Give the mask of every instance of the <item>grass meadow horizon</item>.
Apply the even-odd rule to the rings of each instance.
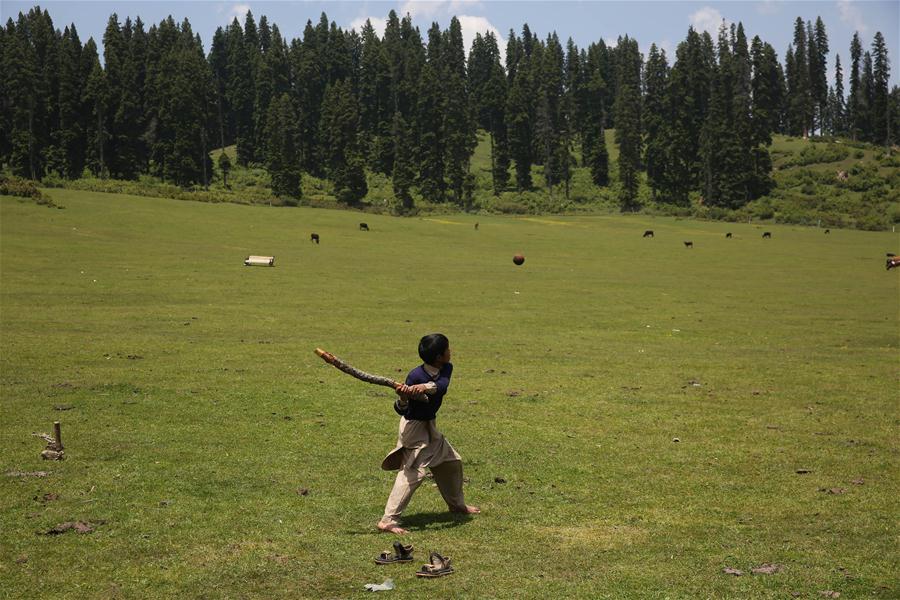
[[[363,585],[394,578],[398,598],[819,598],[836,591],[844,598],[898,597],[898,355],[900,279],[884,268],[885,252],[900,253],[898,234],[771,224],[708,222],[642,215],[538,216],[446,215],[406,218],[334,210],[218,204],[52,189],[56,210],[0,196],[0,599],[42,595],[57,598],[348,598],[366,595]],[[395,474],[378,469],[397,437],[391,390],[365,385],[323,363],[312,351],[320,346],[362,369],[399,379],[420,362],[415,351],[420,336],[437,330],[450,337],[455,372],[437,424],[464,458],[466,500],[484,511],[472,518],[450,516],[429,480],[418,490],[404,516],[417,562],[379,567],[372,560],[396,538],[375,530]],[[452,557],[456,573],[430,582],[413,576],[432,550]],[[66,461],[42,461],[40,432],[48,432],[61,420]],[[47,534],[56,524],[89,522],[93,532]],[[250,254],[275,255],[275,268],[242,266]],[[778,565],[772,574],[751,573],[765,564]],[[511,260],[519,251],[527,258],[519,268]]]

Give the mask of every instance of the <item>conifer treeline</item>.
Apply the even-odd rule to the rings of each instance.
[[[146,173],[183,186],[208,184],[212,176],[211,149],[236,143],[238,164],[263,164],[270,173],[276,195],[299,198],[302,172],[331,180],[339,200],[353,204],[367,195],[366,169],[389,176],[401,208],[412,208],[415,196],[469,208],[476,183],[469,164],[479,128],[490,137],[493,192],[532,189],[532,165],[541,166],[548,192],[568,195],[574,166],[588,167],[594,185],[610,185],[610,168],[604,130],[613,127],[619,148],[618,177],[622,209],[637,207],[640,177],[643,171],[656,201],[686,205],[694,192],[710,205],[737,208],[769,191],[772,185],[769,147],[772,133],[841,135],[885,145],[897,140],[900,90],[888,91],[889,63],[884,37],[877,32],[867,52],[856,33],[850,45],[849,94],[844,96],[840,56],[836,56],[834,84],[827,82],[828,41],[824,23],[796,20],[794,38],[781,65],[774,48],[757,37],[748,42],[741,23],[720,29],[717,40],[690,28],[671,65],[664,51],[652,44],[645,60],[635,39],[624,36],[612,47],[601,40],[581,50],[569,39],[564,48],[555,32],[542,39],[525,24],[520,34],[510,30],[503,64],[495,35],[477,35],[467,57],[459,21],[454,17],[445,31],[433,23],[424,40],[410,18],[390,12],[383,37],[367,22],[360,32],[342,30],[323,13],[317,23],[307,22],[302,38],[289,41],[263,15],[257,23],[251,13],[214,33],[208,56],[187,19],[178,24],[170,17],[146,30],[143,21],[111,15],[105,31],[103,66],[93,39],[82,45],[74,25],[56,30],[48,13],[37,7],[0,27],[1,76],[0,161],[19,175],[38,180],[50,173],[78,179],[87,168],[92,174],[132,180]],[[223,154],[218,164],[226,178],[230,163]]]

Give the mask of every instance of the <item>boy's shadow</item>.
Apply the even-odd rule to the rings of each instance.
[[[441,530],[460,526],[472,520],[472,516],[464,513],[455,513],[444,511],[438,512],[430,512],[418,513],[404,517],[401,526],[411,531]]]

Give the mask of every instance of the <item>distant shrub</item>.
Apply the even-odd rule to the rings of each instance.
[[[859,159],[863,159],[865,156],[865,154],[862,150],[858,150],[853,153],[854,158]]]
[[[39,190],[33,181],[25,179],[12,175],[0,175],[0,195],[5,195],[31,199],[40,205],[45,205],[52,208],[56,206],[53,202],[51,198]]]
[[[859,229],[871,231],[881,231],[886,230],[891,226],[887,215],[883,215],[874,213],[868,213],[856,219],[856,228]]]
[[[782,165],[786,167],[791,166],[802,166],[819,163],[827,163],[840,161],[844,159],[849,155],[849,151],[845,148],[838,145],[829,143],[830,144],[815,144],[805,147],[796,155],[786,160]]]
[[[880,159],[880,163],[882,167],[896,168],[900,167],[900,156],[894,155],[884,154]]]

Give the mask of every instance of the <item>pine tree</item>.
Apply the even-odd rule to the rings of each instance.
[[[489,32],[483,37],[477,33],[469,58],[469,87],[474,96],[475,113],[478,126],[486,130],[490,136],[492,187],[495,195],[499,195],[508,186],[510,161],[505,119],[505,108],[507,92],[507,83],[506,76],[500,64],[499,50],[495,36]]]
[[[846,109],[844,96],[843,79],[843,73],[840,60],[840,55],[838,54],[835,59],[835,80],[830,102],[830,107],[829,111],[832,121],[832,125],[831,134],[837,136],[846,134]]]
[[[183,187],[198,184],[208,186],[212,165],[209,152],[216,125],[215,91],[211,68],[204,55],[199,35],[195,37],[187,18],[178,26],[170,16],[159,24],[157,29],[151,29],[150,60],[148,67],[148,88],[153,90],[154,116],[156,120],[152,153],[155,166],[155,172],[166,180]]]
[[[875,85],[872,56],[867,50],[863,55],[859,88],[859,97],[857,105],[858,113],[858,123],[860,139],[869,142],[874,142],[874,114],[873,110],[875,95]]]
[[[872,86],[872,141],[879,144],[887,144],[890,137],[889,112],[889,84],[890,68],[887,49],[884,38],[881,32],[876,31],[872,44],[873,75]]]
[[[788,69],[789,104],[791,132],[795,135],[802,135],[805,139],[810,132],[813,112],[813,99],[810,81],[810,71],[808,53],[807,28],[799,16],[795,22],[793,49],[793,55],[792,68]]]
[[[110,17],[104,37],[104,52],[111,116],[109,145],[110,149],[109,169],[112,177],[124,179],[135,179],[139,174],[146,153],[141,135],[144,130],[140,66],[135,62],[134,49],[134,28],[129,17],[120,29],[115,13]]]
[[[637,197],[642,150],[641,129],[641,61],[637,43],[626,36],[617,45],[618,75],[617,94],[614,107],[616,128],[616,138],[619,144],[619,177],[621,185],[620,204],[623,211],[634,210],[639,206]]]
[[[547,41],[540,53],[537,114],[535,133],[538,152],[543,164],[544,178],[551,196],[555,185],[568,181],[571,175],[567,158],[568,148],[567,129],[562,108],[564,73],[564,55],[556,33],[554,33],[548,36]]]
[[[609,185],[608,156],[605,141],[604,124],[606,120],[606,92],[607,86],[602,74],[604,58],[602,50],[599,44],[593,44],[588,48],[585,66],[584,103],[582,111],[582,154],[583,162],[590,170],[592,182],[598,186],[605,186]]]
[[[90,116],[86,129],[87,151],[87,165],[95,176],[107,177],[108,171],[105,161],[108,135],[108,90],[105,73],[100,64],[95,43],[92,38],[85,46],[83,54],[90,69],[84,90],[84,101]]]
[[[38,94],[37,83],[39,68],[36,52],[28,40],[28,25],[24,15],[20,13],[13,32],[7,34],[3,66],[4,70],[4,82],[10,94],[10,98],[13,109],[10,120],[9,155],[9,163],[14,174],[34,180],[39,179],[43,172],[43,165],[39,155],[40,145],[37,132]]]
[[[702,192],[705,205],[733,208],[743,205],[748,199],[748,189],[750,174],[749,155],[739,111],[735,108],[742,103],[737,92],[739,88],[740,58],[732,49],[724,22],[719,31],[718,50],[718,64],[714,69],[714,78],[712,86],[709,111],[701,136],[701,154],[704,170]]]
[[[689,193],[693,190],[702,190],[705,172],[701,158],[701,136],[709,111],[710,93],[715,65],[712,48],[712,41],[708,33],[698,34],[693,28],[689,28],[686,39],[677,46],[675,62],[669,74],[668,89],[670,119],[666,128],[666,153],[665,157],[666,185],[664,196],[669,202],[682,206],[689,205]]]
[[[888,116],[889,134],[888,145],[893,146],[900,138],[900,86],[894,86],[891,91],[889,101]]]
[[[771,45],[763,43],[757,35],[751,44],[751,84],[750,129],[749,144],[753,166],[748,186],[750,198],[757,198],[769,192],[774,184],[771,174],[771,158],[766,148],[772,143],[771,134],[779,128],[779,111],[781,103],[781,76],[776,54]]]
[[[301,164],[299,154],[299,134],[296,116],[290,99],[287,93],[283,93],[269,104],[266,122],[265,140],[266,144],[266,167],[271,177],[273,193],[277,196],[289,199],[291,205],[301,198]]]
[[[243,30],[235,18],[228,29],[226,38],[227,66],[228,80],[225,90],[225,97],[231,109],[234,122],[238,164],[245,166],[255,159],[256,152],[254,145],[253,112],[254,93],[251,56],[247,53],[249,44],[245,42]]]
[[[227,179],[232,167],[231,161],[228,155],[223,149],[219,154],[217,164],[222,174],[223,180],[223,185],[226,189],[230,189]]]
[[[414,149],[412,132],[399,111],[394,113],[392,127],[392,139],[394,140],[392,178],[393,191],[400,204],[399,209],[400,214],[409,214],[413,208],[413,201],[411,190],[415,182],[415,163],[413,155]]]
[[[644,74],[644,102],[643,121],[645,140],[644,162],[647,173],[647,180],[656,201],[659,191],[665,189],[666,165],[666,146],[665,131],[669,118],[666,91],[668,75],[668,66],[664,50],[660,51],[654,43],[650,48]]]
[[[219,146],[224,149],[226,145],[226,138],[230,142],[234,137],[233,128],[231,120],[231,108],[226,97],[226,85],[229,80],[228,74],[227,35],[222,27],[218,27],[214,33],[208,58],[214,82],[216,95],[216,104],[219,132]]]
[[[445,34],[440,54],[441,74],[444,99],[443,127],[445,142],[446,175],[449,189],[458,205],[468,209],[464,195],[464,185],[469,169],[470,157],[477,143],[474,119],[467,85],[466,58],[463,43],[460,21],[454,16],[451,20],[449,28]]]
[[[422,69],[417,106],[416,119],[418,143],[419,174],[418,183],[419,191],[423,198],[431,202],[444,202],[447,187],[445,179],[446,152],[444,122],[447,98],[444,93],[441,79],[442,49],[443,42],[441,32],[438,26],[435,22],[428,32],[427,62]]]
[[[329,85],[326,89],[320,124],[320,138],[323,142],[325,151],[325,163],[329,179],[333,182],[336,196],[339,201],[349,204],[356,204],[366,195],[368,190],[364,169],[364,160],[359,143],[359,113],[356,99],[353,94],[350,82],[345,79]]]
[[[59,128],[56,133],[55,142],[64,155],[64,165],[60,173],[64,177],[72,179],[81,177],[85,164],[85,142],[84,119],[82,111],[82,99],[84,80],[81,75],[81,60],[82,46],[74,24],[64,29],[61,41],[59,59]]]
[[[532,186],[531,167],[534,162],[534,114],[535,110],[534,77],[533,73],[534,67],[530,59],[533,49],[533,42],[529,28],[526,23],[523,27],[523,38],[519,41],[511,31],[507,57],[507,72],[509,80],[509,88],[505,113],[510,158],[515,161],[515,172],[516,186],[519,191],[531,190]],[[514,47],[512,58],[508,51]]]
[[[816,108],[817,116],[816,124],[822,134],[822,116],[827,110],[828,91],[827,74],[827,55],[829,51],[828,40],[824,24],[821,17],[817,17],[814,29],[808,25],[809,65],[811,91]]]
[[[290,70],[287,46],[276,24],[270,28],[264,15],[260,21],[259,33],[260,41],[260,52],[255,82],[256,86],[254,105],[254,130],[258,135],[254,146],[258,149],[264,149],[267,144],[267,128],[268,108],[274,99],[288,92],[290,88]]]
[[[390,71],[384,46],[376,34],[371,23],[368,19],[362,29],[362,39],[359,80],[360,124],[365,143],[368,164],[374,171],[389,175],[393,168],[393,143],[391,138],[393,113],[393,106],[391,102],[391,82]]]
[[[860,87],[860,60],[862,56],[862,48],[858,33],[859,32],[855,32],[852,39],[850,48],[851,62],[851,70],[849,82],[849,93],[847,105],[847,124],[849,128],[851,136],[854,140],[858,139],[860,136],[864,118],[864,110],[865,106]]]
[[[507,130],[509,138],[510,156],[515,162],[515,170],[516,186],[519,191],[529,190],[532,186],[531,171],[532,159],[532,123],[530,118],[531,98],[529,94],[530,82],[530,75],[528,69],[520,67],[510,87],[506,110]]]

